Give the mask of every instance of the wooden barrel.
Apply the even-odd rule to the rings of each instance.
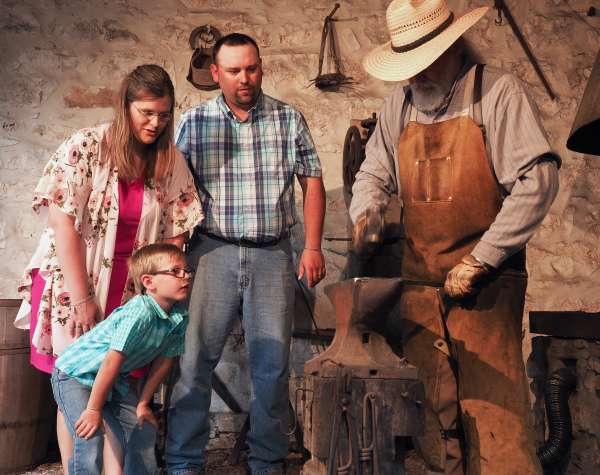
[[[47,453],[49,438],[56,412],[48,375],[33,368],[29,362],[29,339],[28,332],[14,328],[13,322],[22,300],[13,299],[0,299],[0,473],[4,474],[31,468],[43,462]]]

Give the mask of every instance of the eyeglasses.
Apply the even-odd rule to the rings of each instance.
[[[157,117],[159,122],[167,122],[171,119],[173,114],[169,112],[158,112],[145,109],[141,109],[136,106],[132,103],[130,104],[141,114],[150,121],[155,117]]]
[[[184,278],[187,276],[191,278],[193,276],[194,272],[188,269],[184,268],[173,268],[169,269],[165,269],[156,271],[148,274],[153,275],[170,275],[179,278]]]

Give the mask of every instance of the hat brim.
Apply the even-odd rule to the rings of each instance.
[[[411,78],[424,70],[443,54],[453,43],[487,13],[489,7],[480,7],[469,12],[454,21],[441,33],[431,40],[412,50],[401,53],[394,52],[389,41],[367,54],[362,63],[364,68],[370,75],[385,81],[402,81]]]

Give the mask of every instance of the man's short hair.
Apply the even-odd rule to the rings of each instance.
[[[167,264],[164,262],[173,259],[181,258],[185,260],[185,255],[183,251],[175,245],[167,243],[155,243],[143,247],[139,249],[128,259],[129,273],[133,281],[135,287],[136,293],[144,293],[145,289],[140,278],[146,274],[150,274],[163,269],[159,269]]]
[[[217,56],[220,50],[223,45],[232,46],[240,46],[249,44],[253,46],[256,50],[259,57],[260,57],[260,53],[259,48],[255,40],[249,36],[242,33],[231,33],[222,37],[217,41],[213,47],[212,52],[212,62],[216,65]]]

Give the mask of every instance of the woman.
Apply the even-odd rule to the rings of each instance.
[[[48,225],[18,287],[25,300],[14,324],[21,328],[31,328],[31,362],[38,369],[51,373],[55,357],[76,338],[90,329],[133,295],[133,287],[128,279],[126,260],[136,248],[157,241],[168,241],[182,246],[186,236],[204,218],[190,172],[184,160],[172,143],[173,131],[174,89],[167,72],[157,65],[141,65],[127,75],[121,84],[114,119],[110,124],[78,131],[62,144],[46,166],[34,194],[32,207],[38,215],[47,210]],[[57,428],[64,467],[70,455],[69,444],[73,443],[59,414]]]

